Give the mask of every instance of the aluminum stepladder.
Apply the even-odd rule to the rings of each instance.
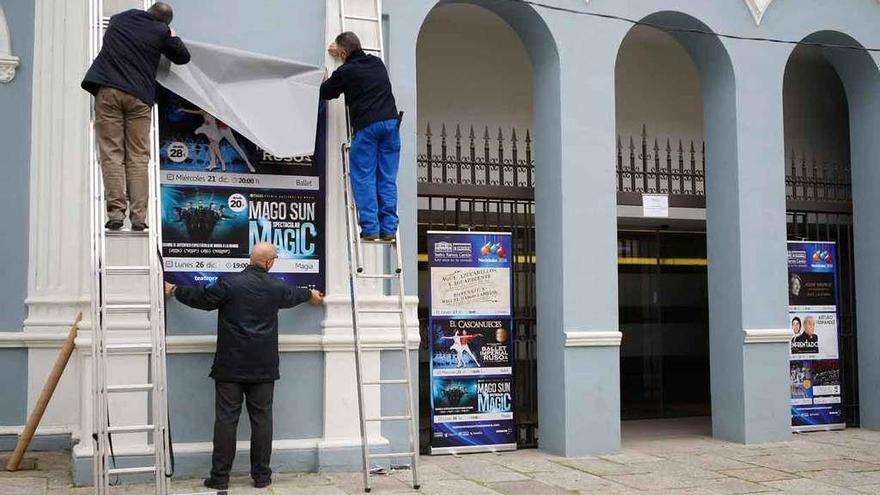
[[[355,204],[351,187],[349,158],[351,130],[346,121],[349,140],[342,144],[343,174],[349,278],[354,343],[363,471],[364,490],[369,493],[372,489],[371,468],[373,460],[403,458],[409,458],[413,489],[419,489],[419,447],[412,380],[411,352],[418,349],[409,345],[408,337],[402,255],[399,235],[395,235],[395,241],[362,241],[360,237]],[[364,380],[361,316],[368,314],[397,314],[399,319],[400,341],[394,346],[382,350],[401,352],[401,378]],[[364,51],[375,55],[384,61],[383,50],[382,6],[381,0],[339,0],[339,12],[342,31],[355,31],[360,37],[376,44],[363,46]],[[370,449],[367,424],[406,421],[408,425],[409,449],[405,452],[390,452],[372,453]],[[390,386],[397,390],[403,386],[407,404],[405,414],[368,416],[365,407],[365,396],[368,390],[382,392],[384,386]],[[359,298],[359,282],[367,280],[389,282],[393,293],[396,288],[397,307],[393,309],[362,309]],[[392,256],[394,268],[391,273],[367,273],[364,267],[364,245],[387,247],[394,252]],[[362,14],[346,7],[355,4],[363,7],[369,1],[373,11]],[[364,28],[369,36],[362,36]]]
[[[158,112],[155,105],[152,112],[150,136],[151,152],[149,171],[148,229],[146,234],[122,231],[108,234],[103,227],[106,219],[103,185],[94,126],[96,113],[92,105],[90,132],[91,213],[92,325],[92,354],[93,432],[94,444],[93,467],[95,494],[107,495],[115,481],[125,476],[151,477],[154,481],[156,495],[168,495],[170,487],[170,434],[168,426],[166,358],[164,314],[164,283],[158,250],[161,245],[161,222],[159,213]],[[112,461],[112,434],[146,433],[150,436],[152,461],[146,465],[118,467]],[[147,422],[114,427],[109,416],[110,395],[147,394]],[[146,357],[149,363],[147,380],[139,383],[108,383],[110,356],[123,359],[128,356]],[[147,241],[148,265],[120,265],[109,262],[116,256],[108,252],[107,237],[126,238],[135,242]],[[149,291],[149,302],[116,302],[108,292],[115,279],[127,276],[137,278]],[[89,0],[90,56],[92,60],[97,56],[110,18],[104,16],[104,0]],[[149,336],[124,331],[126,325],[115,322],[112,315],[121,313],[145,313],[149,323]],[[215,490],[191,495],[215,495]],[[147,8],[154,2],[143,0],[143,8]],[[126,418],[112,418],[122,424]]]

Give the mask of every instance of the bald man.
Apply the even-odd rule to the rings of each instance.
[[[250,460],[251,472],[255,487],[262,488],[271,484],[272,414],[274,382],[279,379],[278,324],[277,316],[280,309],[291,308],[305,302],[318,305],[323,302],[322,294],[314,290],[292,287],[268,274],[277,258],[275,247],[267,242],[254,245],[248,267],[237,273],[223,274],[214,285],[206,287],[181,287],[166,283],[165,292],[187,306],[208,311],[219,310],[217,326],[217,347],[210,375],[215,381],[215,418],[211,476],[203,482],[206,487],[217,490],[226,490],[236,450],[236,434],[243,398],[246,402],[251,426]]]

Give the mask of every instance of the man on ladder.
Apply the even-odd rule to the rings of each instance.
[[[320,94],[323,99],[336,99],[343,93],[350,112],[351,124],[354,135],[350,150],[351,184],[358,213],[361,239],[368,241],[395,241],[398,226],[396,182],[400,157],[399,116],[386,67],[379,57],[365,53],[357,36],[352,32],[343,32],[335,38],[335,42],[329,46],[328,53],[332,56],[341,59],[344,63],[321,85]]]
[[[82,81],[81,87],[95,96],[95,128],[106,199],[107,221],[105,227],[114,232],[122,228],[128,201],[132,231],[142,231],[147,228],[148,180],[148,165],[150,157],[151,108],[155,101],[155,79],[161,56],[164,55],[177,64],[189,63],[190,55],[185,45],[170,26],[174,12],[168,3],[157,2],[146,10],[132,9],[113,16],[106,31],[101,49]]]

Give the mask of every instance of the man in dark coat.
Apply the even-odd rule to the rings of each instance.
[[[146,11],[133,9],[112,16],[103,38],[102,47],[81,84],[82,88],[95,96],[95,130],[103,176],[108,220],[106,226],[110,230],[118,230],[122,227],[126,212],[126,202],[130,208],[130,218],[133,230],[141,231],[148,227],[146,223],[148,196],[148,165],[150,157],[150,130],[151,108],[155,101],[155,78],[162,54],[176,64],[189,63],[190,55],[185,45],[170,26],[173,16],[172,8],[167,3],[157,2]]]
[[[292,287],[268,274],[277,258],[275,247],[269,243],[261,243],[254,246],[250,259],[250,265],[242,271],[221,276],[215,284],[207,287],[181,287],[166,283],[165,288],[166,294],[191,307],[208,311],[219,309],[217,328],[217,347],[210,375],[215,381],[215,419],[211,476],[205,480],[205,486],[217,490],[227,490],[229,476],[236,450],[236,433],[243,399],[246,399],[251,428],[251,475],[257,488],[262,488],[271,484],[270,460],[272,447],[272,410],[274,382],[279,379],[278,323],[278,309],[291,308],[305,302],[317,305],[323,303],[323,296],[318,291]]]

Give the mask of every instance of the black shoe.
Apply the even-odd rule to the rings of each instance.
[[[132,231],[139,232],[140,232],[144,231],[148,229],[148,225],[144,223],[138,222],[132,224]]]
[[[218,490],[227,490],[229,485],[228,480],[222,481],[215,478],[211,477],[204,480],[204,486],[211,489]]]
[[[270,477],[269,479],[261,480],[254,480],[254,487],[260,489],[258,488],[263,488],[267,487],[272,484],[272,481]]]
[[[361,232],[360,237],[362,241],[375,241],[379,239],[379,235],[375,234],[369,235],[362,233]]]
[[[380,240],[386,242],[395,242],[396,240],[396,234],[380,234],[379,239]]]
[[[123,226],[123,221],[117,220],[110,220],[105,223],[105,229],[112,231],[119,231]]]

